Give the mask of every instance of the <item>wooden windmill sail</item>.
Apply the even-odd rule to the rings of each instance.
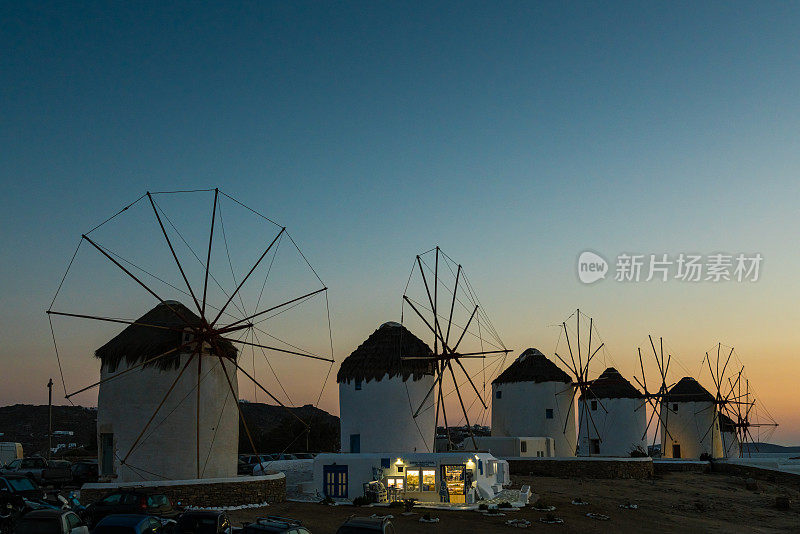
[[[333,355],[324,356],[278,337],[273,327],[274,318],[314,298],[326,295],[327,289],[285,228],[218,189],[146,193],[83,235],[47,313],[53,329],[53,319],[63,317],[90,321],[93,329],[102,324],[125,325],[125,329],[95,352],[102,362],[101,380],[69,393],[62,372],[62,382],[67,400],[92,388],[108,386],[136,377],[149,376],[159,386],[138,393],[156,406],[135,434],[135,438],[113,446],[117,464],[155,477],[169,478],[132,464],[143,443],[180,407],[181,422],[195,416],[193,436],[186,435],[183,444],[192,444],[189,454],[182,443],[181,452],[192,456],[193,475],[201,479],[217,434],[203,441],[209,451],[201,451],[201,411],[216,405],[201,394],[207,384],[202,383],[213,369],[214,392],[224,391],[224,399],[232,398],[251,448],[257,451],[250,428],[242,413],[236,384],[239,372],[277,405],[287,406],[255,377],[255,369],[245,369],[239,355],[245,350],[260,350],[269,364],[266,353],[333,362]],[[156,307],[138,319],[123,319],[120,311],[103,314],[76,307],[95,305],[100,298],[58,298],[68,279],[75,272],[81,246],[91,248],[90,265],[111,266],[115,285],[102,288],[115,310],[142,295],[155,300]],[[231,258],[231,248],[222,218],[222,204],[264,225],[249,227],[247,243],[258,243],[256,260],[237,271]],[[284,247],[307,265],[307,285],[290,296],[274,296],[286,286],[269,286],[277,293],[264,292],[282,241],[289,244]],[[198,254],[170,217],[187,217],[191,233],[202,226],[194,210],[164,210],[167,196],[171,202],[194,202],[193,207],[211,208],[209,234],[199,234],[203,250]],[[131,239],[116,239],[131,250],[115,250],[105,240],[127,232]],[[127,282],[139,292],[120,299],[115,291]],[[204,432],[217,427],[217,417],[206,412]],[[214,262],[230,268],[230,279],[211,268]],[[61,369],[58,336],[52,330],[56,354]],[[164,261],[164,272],[154,269],[151,262]],[[235,474],[236,443],[230,461]],[[191,397],[197,411],[185,409]],[[86,272],[89,281],[99,278],[93,272]],[[330,320],[323,327],[330,340]],[[310,422],[300,420],[307,433]],[[135,249],[133,241],[142,244],[143,249]],[[220,420],[226,404],[221,402]],[[192,393],[177,399],[185,391]],[[56,309],[59,304],[70,308]],[[149,457],[158,456],[157,449]],[[98,237],[101,226],[104,234]]]
[[[648,404],[652,410],[642,437],[645,441],[647,434],[655,420],[653,444],[655,446],[656,439],[661,428],[672,439],[668,424],[669,410],[664,410],[664,402],[670,390],[674,384],[667,386],[667,379],[672,356],[668,353],[665,360],[663,345],[663,338],[659,337],[659,348],[657,352],[652,335],[648,335],[653,354],[659,373],[659,384],[657,389],[653,391],[648,390],[641,348],[637,348],[642,376],[641,380],[634,375],[634,379],[643,391],[644,401],[641,405]]]
[[[762,427],[773,432],[779,424],[769,416],[765,420],[759,419],[755,421],[757,401],[751,390],[750,382],[744,373],[744,365],[734,374],[725,374],[735,353],[734,348],[730,347],[726,358],[722,352],[723,345],[719,342],[716,347],[716,356],[706,351],[703,361],[707,368],[714,385],[714,398],[715,420],[717,424],[721,416],[727,417],[726,421],[735,431],[739,445],[740,455],[744,455],[747,448],[747,455],[751,454],[751,448],[758,450],[758,442],[751,432],[753,428],[760,430]],[[711,427],[705,433],[711,432]]]
[[[575,396],[579,394],[578,401],[581,405],[578,423],[579,429],[582,424],[591,425],[597,440],[602,441],[602,436],[589,407],[589,400],[596,401],[604,412],[609,412],[590,387],[589,372],[590,364],[599,351],[606,345],[602,342],[592,350],[592,338],[594,330],[593,318],[587,316],[577,309],[568,319],[562,322],[561,326],[564,336],[569,356],[569,362],[555,351],[554,354],[569,371],[573,378],[573,383],[570,387],[572,391],[572,397],[565,419],[563,432],[566,435],[569,424],[571,411],[575,402]],[[584,314],[584,325],[587,317],[589,321],[588,334],[583,336],[587,341],[586,347],[582,347],[581,338],[581,318]],[[568,324],[574,316],[575,327],[573,331],[574,339],[570,340],[570,331]]]
[[[449,447],[453,446],[450,430],[452,418],[448,421],[445,399],[452,393],[456,394],[461,413],[468,429],[473,446],[477,447],[469,417],[469,407],[460,388],[467,384],[480,405],[487,411],[485,381],[481,391],[476,384],[473,376],[486,369],[486,365],[470,374],[464,361],[508,354],[512,350],[506,348],[482,307],[462,267],[437,247],[416,256],[403,297],[403,311],[400,322],[408,324],[405,314],[406,305],[412,312],[411,316],[419,320],[431,332],[433,354],[402,354],[402,361],[427,360],[433,364],[436,379],[418,406],[412,406],[414,418],[429,406],[428,401],[434,394],[436,399],[435,426],[438,429],[440,413],[443,421]],[[450,377],[453,389],[446,394],[444,386]],[[440,293],[444,297],[440,303]]]

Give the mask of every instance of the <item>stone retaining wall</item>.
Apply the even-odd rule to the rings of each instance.
[[[710,462],[706,461],[657,460],[659,461],[654,461],[654,470],[656,474],[659,474],[671,472],[699,472],[704,473],[710,471]]]
[[[80,491],[80,500],[85,505],[98,500],[108,493],[121,489],[143,489],[166,494],[174,504],[180,502],[182,506],[217,507],[248,505],[266,502],[270,503],[283,502],[286,498],[286,477],[282,472],[263,476],[243,477],[232,479],[210,479],[175,481],[159,481],[85,484]]]
[[[793,485],[800,485],[800,474],[785,472],[772,469],[768,469],[750,465],[736,464],[724,462],[711,462],[711,469],[712,472],[744,477],[776,483],[785,483]]]
[[[507,458],[511,475],[523,475],[557,477],[563,478],[638,479],[650,478],[654,475],[653,463],[650,458],[611,458],[607,459],[593,458]]]

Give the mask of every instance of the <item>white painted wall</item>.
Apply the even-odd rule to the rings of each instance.
[[[394,453],[423,452],[432,452],[435,432],[435,389],[426,402],[426,406],[416,418],[412,416],[435,381],[433,375],[426,375],[415,381],[412,376],[405,383],[400,375],[390,378],[386,375],[380,380],[361,381],[361,390],[356,390],[356,381],[343,382],[339,384],[341,446],[342,452],[350,452],[350,435],[360,434],[360,452],[390,452]]]
[[[492,436],[544,436],[553,438],[555,446],[555,456],[560,457],[575,456],[577,441],[577,408],[573,399],[574,386],[561,382],[515,382],[492,385]],[[553,409],[553,419],[546,419],[547,408]],[[502,392],[501,398],[497,398],[498,391]]]
[[[98,407],[98,456],[102,460],[100,433],[113,433],[114,439],[116,482],[169,479],[180,480],[197,478],[196,459],[197,384],[198,376],[197,357],[189,366],[149,426],[138,446],[127,459],[125,467],[119,463],[126,455],[190,355],[182,353],[179,368],[162,371],[152,367],[138,369],[99,386]],[[236,395],[231,394],[227,380],[217,357],[204,354],[202,360],[199,415],[200,427],[200,478],[227,478],[237,476],[238,432],[239,428],[236,401],[238,390],[236,369],[232,362],[223,359]],[[101,371],[101,380],[128,368],[124,361],[114,373],[109,373],[104,365]]]
[[[662,458],[673,458],[672,444],[676,443],[680,444],[682,458],[698,458],[704,453],[711,454],[715,459],[723,456],[723,450],[718,419],[715,415],[715,405],[710,402],[671,402],[663,403],[661,412],[664,425],[661,430]],[[677,412],[672,408],[675,403],[679,406]]]
[[[619,398],[605,399],[600,398],[597,403],[597,410],[591,410],[591,401],[596,399],[590,399],[585,403],[579,401],[579,422],[580,456],[630,457],[630,453],[638,447],[646,453],[647,449],[647,443],[643,436],[646,425],[646,411],[644,399]],[[590,439],[601,439],[600,445],[600,454],[591,455]]]
[[[494,436],[476,436],[475,439],[479,451],[486,451],[499,458],[526,457],[554,457],[554,440],[549,437],[516,437]],[[473,446],[471,439],[466,439],[462,444],[463,450],[471,450]],[[525,451],[522,451],[523,442],[525,445]]]

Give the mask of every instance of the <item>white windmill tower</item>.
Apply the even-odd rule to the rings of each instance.
[[[580,445],[579,450],[581,456],[598,456],[629,457],[633,453],[646,454],[647,444],[644,438],[644,431],[646,424],[646,413],[643,394],[627,380],[613,367],[609,367],[596,379],[591,381],[586,389],[586,400],[582,397],[579,403],[580,417]]]
[[[387,322],[382,325],[342,362],[338,374],[342,452],[358,453],[375,452],[399,453],[418,452],[433,452],[433,438],[435,431],[435,415],[432,395],[425,399],[425,395],[435,385],[434,367],[430,360],[404,361],[402,354],[433,355],[430,348],[398,322]],[[416,418],[409,406],[424,407]]]
[[[554,451],[556,456],[575,456],[577,444],[577,435],[576,412],[574,408],[576,387],[571,377],[536,348],[528,348],[506,369],[492,381],[492,436],[510,436],[551,437],[554,441]]]

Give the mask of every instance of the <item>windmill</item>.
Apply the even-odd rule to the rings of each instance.
[[[569,357],[569,362],[557,353],[558,347],[554,354],[569,371],[573,378],[573,382],[565,392],[571,389],[572,395],[564,423],[563,434],[567,434],[571,411],[575,402],[575,396],[580,392],[579,401],[580,405],[578,427],[582,424],[590,424],[598,441],[602,443],[602,437],[589,407],[590,396],[595,399],[591,402],[596,402],[604,412],[608,413],[607,409],[591,389],[591,382],[588,378],[590,363],[605,344],[601,343],[592,351],[592,337],[594,330],[593,318],[587,316],[578,309],[560,324],[565,339]],[[581,340],[581,315],[584,315],[584,325],[589,319],[588,334],[583,337],[588,338],[586,347],[582,347]],[[574,317],[575,323],[575,329],[573,330],[575,351],[573,353],[573,344],[570,340],[570,330],[567,323]],[[575,453],[577,455],[577,445]]]
[[[188,191],[147,192],[83,235],[47,311],[59,369],[63,368],[53,318],[70,318],[100,324],[126,325],[126,329],[114,339],[157,336],[166,350],[129,354],[107,366],[103,361],[100,380],[69,393],[62,369],[62,382],[66,400],[98,387],[105,388],[161,370],[159,386],[142,392],[141,405],[150,402],[156,407],[125,443],[114,443],[115,462],[143,477],[171,478],[148,470],[146,465],[133,465],[148,440],[157,441],[159,428],[161,433],[176,431],[168,426],[193,417],[194,436],[185,436],[184,444],[194,442],[192,477],[203,478],[217,435],[216,430],[226,411],[227,399],[232,396],[237,411],[232,412],[241,423],[253,452],[257,451],[251,429],[242,412],[237,387],[239,373],[274,402],[288,411],[286,404],[264,386],[255,376],[255,349],[260,350],[271,369],[269,353],[333,363],[332,345],[330,358],[278,337],[275,326],[285,313],[321,296],[325,303],[321,338],[331,339],[326,287],[288,232],[272,220],[217,188]],[[119,309],[103,314],[73,308],[99,303],[100,297],[80,295],[80,287],[72,298],[59,298],[67,280],[75,276],[76,259],[84,245],[96,253],[88,262],[103,262],[122,278],[104,287],[112,307],[131,306],[141,298],[139,294],[116,295],[125,282],[140,290],[140,294],[154,300],[158,305],[145,316],[157,320],[125,319]],[[282,242],[294,257],[301,258],[307,270],[310,288],[285,296],[283,283],[264,293]],[[173,219],[188,218],[183,230],[195,231],[201,224],[197,217],[196,196],[205,194],[212,209],[205,253],[198,254],[191,245],[192,235],[181,233]],[[222,216],[223,203],[240,218],[251,217],[274,230],[268,234],[255,224],[245,239],[226,231]],[[237,271],[233,264],[229,237],[248,243],[265,243],[254,263]],[[143,243],[141,258],[136,262],[96,236],[101,227],[109,239],[117,232],[117,241],[133,250],[136,244]],[[208,413],[207,406],[219,406],[201,394],[215,379],[225,394],[219,415]],[[172,266],[168,273],[141,266],[162,260]],[[248,349],[253,353],[253,370],[246,370],[240,356]],[[184,445],[180,450],[157,449],[155,454],[187,456]],[[214,272],[213,263],[230,266],[230,283],[224,273]],[[102,277],[93,272],[81,273],[93,284]],[[289,411],[309,434],[310,423]],[[154,239],[161,241],[166,256],[159,257]],[[179,208],[169,214],[163,205],[170,202]],[[253,286],[256,275],[265,273],[263,282]],[[73,310],[55,307],[65,301]],[[245,301],[243,287],[252,290]],[[186,307],[177,299],[184,299],[190,304]],[[264,344],[262,337],[275,341]],[[235,445],[232,460],[235,471]],[[192,395],[195,407],[189,406]]]
[[[702,363],[706,364],[715,389],[714,400],[714,422],[711,427],[706,432],[706,436],[712,429],[714,424],[718,424],[721,416],[727,417],[734,430],[739,447],[739,452],[742,457],[746,447],[749,455],[752,447],[758,450],[757,440],[753,437],[751,428],[760,429],[762,427],[772,429],[769,435],[777,428],[778,424],[771,416],[767,416],[767,421],[752,421],[750,416],[755,416],[756,400],[750,388],[750,382],[744,373],[744,365],[733,375],[725,375],[732,358],[735,354],[734,348],[730,347],[729,354],[725,357],[721,367],[723,345],[719,342],[716,347],[716,357],[706,352]],[[723,450],[727,452],[728,446],[723,442]]]
[[[654,420],[655,420],[653,448],[660,429],[672,438],[671,434],[667,425],[669,410],[663,410],[668,393],[674,384],[667,386],[667,378],[672,357],[669,353],[665,360],[663,345],[663,338],[659,338],[659,348],[657,352],[652,335],[648,335],[654,357],[659,373],[660,382],[657,390],[653,391],[648,390],[646,382],[646,375],[644,368],[641,347],[637,348],[639,362],[642,375],[641,381],[634,374],[634,379],[643,391],[644,401],[641,405],[648,404],[652,410],[642,437],[644,441]]]
[[[465,364],[466,360],[508,355],[511,350],[506,348],[481,305],[461,265],[456,262],[437,246],[416,256],[403,296],[403,305],[401,313],[401,324],[406,325],[410,322],[405,315],[406,305],[413,312],[410,316],[423,324],[433,338],[433,353],[429,355],[403,354],[400,360],[429,360],[434,368],[435,380],[419,405],[411,407],[415,418],[426,409],[431,409],[428,400],[433,394],[436,398],[435,419],[434,428],[438,428],[440,412],[443,420],[449,449],[453,447],[445,400],[450,394],[455,393],[473,445],[478,448],[468,413],[474,402],[479,401],[484,410],[488,409],[484,374],[483,390],[479,389]],[[468,407],[460,389],[468,383],[475,396],[473,403]],[[452,382],[453,389],[448,393],[444,393],[444,385],[449,378]],[[487,364],[483,366],[472,375],[485,371]],[[440,291],[444,299],[444,308],[440,304]],[[463,375],[459,384],[459,375]]]

